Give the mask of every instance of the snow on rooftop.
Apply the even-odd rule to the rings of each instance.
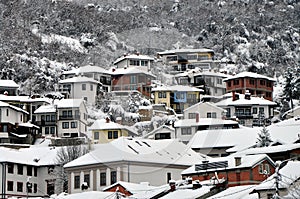
[[[241,198],[245,199],[249,199],[253,198],[254,199],[258,199],[258,195],[256,193],[248,195],[254,189],[256,185],[243,185],[241,186],[230,187],[225,190],[214,195],[208,198],[209,199],[228,199],[226,198],[235,199],[241,199]]]
[[[225,157],[213,158],[209,159],[209,163],[216,162],[228,161],[228,167],[226,167],[226,169],[245,168],[250,168],[258,164],[266,159],[268,159],[275,167],[275,163],[265,154],[252,155],[236,156],[235,154]],[[210,169],[200,170],[196,170],[195,165],[192,166],[184,170],[181,174],[183,175],[187,175],[192,174],[201,173],[209,171],[217,171],[217,170],[221,171],[225,169],[225,168]],[[241,159],[241,164],[237,166],[236,165],[235,157],[240,157]],[[202,164],[202,162],[199,162],[195,164]]]
[[[15,88],[19,88],[19,86],[15,81],[11,80],[0,80],[0,87]]]
[[[24,102],[22,103],[26,102],[30,103],[37,102],[41,102],[50,103],[50,99],[48,98],[40,97],[42,98],[32,98],[29,96],[9,96],[1,94],[0,95],[0,101],[7,101]]]
[[[0,101],[0,107],[8,107],[17,111],[22,112],[26,114],[30,114],[28,112],[20,108],[9,104],[5,102]]]
[[[157,54],[164,55],[172,54],[183,53],[193,53],[202,52],[200,53],[205,52],[210,52],[214,53],[215,52],[211,49],[201,48],[199,49],[176,49],[163,51],[161,52],[157,52]]]
[[[223,81],[226,81],[239,78],[248,77],[258,79],[268,79],[266,80],[275,81],[273,82],[277,81],[273,78],[262,75],[256,73],[250,72],[242,72],[238,74],[233,76],[229,77]]]
[[[220,101],[215,104],[217,106],[235,106],[246,105],[250,106],[255,105],[266,105],[273,106],[277,105],[276,103],[268,100],[261,97],[257,97],[253,96],[250,97],[250,101],[249,99],[245,99],[245,95],[243,94],[237,94],[239,95],[239,99],[236,99],[234,102],[231,97]],[[225,96],[229,96],[232,95],[231,92],[230,94],[226,94]]]
[[[81,103],[85,102],[84,101],[83,99],[63,99],[57,102],[57,108],[75,108],[80,107]]]
[[[69,71],[64,71],[63,74],[73,74],[78,75],[84,73],[102,73],[104,74],[108,72],[107,70],[99,66],[89,65],[85,65],[87,66],[82,66],[78,68],[75,68]]]
[[[182,85],[175,85],[171,86],[163,85],[164,86],[159,86],[152,88],[152,91],[169,91],[186,92],[200,92],[204,90],[200,89],[194,87]]]
[[[93,191],[86,191],[88,192],[83,192],[79,193],[69,194],[65,195],[65,193],[63,193],[53,198],[56,199],[115,199],[117,197],[116,194],[116,193],[109,192]]]
[[[201,102],[197,103],[185,109],[184,112],[188,110],[193,109],[200,105],[201,106],[202,105],[206,105],[210,106],[215,109],[219,109],[218,110],[226,112],[226,110],[222,108],[215,105],[215,103],[207,102]]]
[[[199,120],[197,123],[196,119],[184,119],[176,121],[175,120],[174,127],[183,127],[200,126],[209,126],[231,124],[238,124],[238,122],[236,121],[230,120],[226,120],[214,118],[199,118]]]
[[[35,114],[44,113],[55,113],[56,111],[55,107],[52,105],[43,105],[45,106],[41,106],[36,110],[34,112]]]
[[[149,72],[147,72],[136,67],[130,67],[126,68],[113,68],[108,71],[109,74],[113,75],[117,75],[132,74],[146,74],[153,77],[157,77],[156,76]]]
[[[130,54],[128,55],[124,55],[116,59],[116,60],[113,64],[115,65],[122,61],[123,60],[127,59],[136,60],[143,60],[154,61],[154,58],[151,57],[147,55],[134,54]]]
[[[184,144],[176,140],[169,139],[165,140],[155,140],[132,138],[121,137],[109,143],[95,145],[95,150],[65,165],[66,168],[71,167],[109,162],[122,161],[127,161],[140,162],[164,164],[173,165],[191,165],[196,162],[204,160],[202,155],[195,152]],[[101,153],[102,151],[106,151],[106,153]]]
[[[129,131],[130,132],[135,133],[133,134],[138,135],[138,133],[134,131],[132,127],[122,125],[111,121],[107,122],[106,119],[98,119],[100,120],[96,120],[89,128],[89,130],[103,130],[120,129],[124,129]]]
[[[62,80],[59,81],[60,84],[68,83],[72,83],[85,82],[91,82],[97,84],[101,84],[100,82],[93,79],[94,78],[90,78],[83,76],[78,76],[74,77]]]
[[[176,198],[185,199],[190,199],[199,198],[204,195],[210,192],[211,188],[213,188],[213,186],[202,186],[201,188],[195,189],[178,189],[174,191],[169,193],[161,198],[162,199],[172,199]]]
[[[123,187],[128,191],[133,194],[135,194],[147,191],[152,190],[156,188],[155,186],[151,186],[145,183],[134,183],[122,181],[119,181],[109,186],[104,188],[103,191],[105,191],[117,185],[119,185]]]

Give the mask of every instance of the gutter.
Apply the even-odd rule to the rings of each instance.
[[[1,179],[2,181],[1,186],[2,184],[1,188],[2,192],[1,193],[1,198],[4,199],[5,199],[6,193],[6,164],[3,162],[0,163],[2,166],[2,179]]]

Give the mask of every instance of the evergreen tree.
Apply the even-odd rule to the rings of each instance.
[[[262,130],[261,129],[261,134],[260,132],[258,136],[260,137],[257,138],[258,140],[256,144],[257,147],[264,147],[269,146],[272,141],[271,138],[270,134],[265,126],[264,126]]]

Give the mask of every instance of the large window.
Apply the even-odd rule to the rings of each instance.
[[[100,186],[106,186],[106,173],[100,173]]]
[[[117,139],[118,137],[118,131],[108,131],[108,139]]]
[[[80,176],[74,176],[74,189],[79,189],[80,187]]]
[[[111,171],[111,184],[113,184],[117,182],[117,172],[115,171]]]
[[[130,84],[136,84],[136,76],[135,75],[131,75],[130,78]]]
[[[265,85],[266,83],[266,81],[264,80],[260,80],[260,85]]]
[[[116,139],[118,138],[118,131],[114,131],[113,134],[113,138]]]
[[[216,118],[216,112],[207,112],[207,118]]]

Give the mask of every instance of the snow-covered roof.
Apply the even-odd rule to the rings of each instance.
[[[207,198],[210,199],[225,199],[229,198],[234,199],[258,199],[258,195],[256,193],[252,194],[250,194],[256,186],[257,185],[241,185],[243,186],[238,186],[230,187],[225,190],[218,193],[210,197]]]
[[[132,133],[136,135],[138,135],[138,133],[131,128],[132,127],[122,125],[111,121],[107,122],[106,119],[99,119],[95,121],[89,128],[89,130],[107,130],[122,129],[127,130]]]
[[[209,163],[216,162],[220,162],[227,161],[228,163],[228,167],[226,167],[226,171],[227,170],[241,168],[252,168],[256,166],[258,164],[265,160],[269,160],[268,161],[275,166],[275,163],[271,160],[269,156],[265,154],[254,155],[240,156],[235,156],[234,154],[226,157],[214,158],[213,158],[209,160]],[[196,169],[195,165],[194,165],[190,167],[181,172],[182,175],[185,175],[194,174],[206,172],[221,171],[225,169],[225,168],[217,168],[201,170],[196,170]],[[240,165],[236,165],[235,157],[237,157],[241,158],[241,163]],[[198,164],[203,164],[200,162],[198,162]]]
[[[241,78],[248,77],[258,79],[264,79],[272,81],[276,82],[274,81],[277,81],[273,78],[262,75],[256,73],[250,72],[242,72],[238,74],[233,76],[229,77],[223,81],[227,81],[229,80]]]
[[[150,138],[148,137],[156,133],[157,132],[165,129],[165,131],[171,132],[175,132],[175,129],[172,127],[165,125],[161,125],[161,126],[155,129],[143,136],[145,138]]]
[[[72,74],[79,75],[83,73],[101,73],[105,74],[109,72],[105,69],[99,66],[87,65],[86,66],[82,66],[78,68],[75,68],[69,71],[64,71],[63,74]]]
[[[33,112],[36,114],[43,113],[55,113],[56,111],[55,107],[53,106],[55,105],[43,105],[45,106],[41,106]]]
[[[29,96],[9,96],[1,94],[0,95],[0,101],[18,102],[26,103],[43,102],[48,103],[48,104],[52,101],[48,98],[42,98],[44,97],[38,98],[32,98]]]
[[[2,101],[0,101],[0,107],[8,107],[15,110],[19,112],[22,112],[26,114],[30,114],[28,112],[18,107],[14,106]]]
[[[24,127],[31,128],[35,128],[39,129],[40,127],[29,122],[25,122],[27,123],[20,123],[19,126]]]
[[[204,195],[210,192],[213,187],[214,186],[202,186],[201,188],[195,189],[176,189],[175,191],[171,192],[166,195],[162,197],[159,198],[163,199],[171,199],[178,198],[185,199],[200,198]]]
[[[183,127],[200,126],[204,126],[209,125],[207,126],[220,125],[225,125],[230,124],[234,125],[239,123],[236,121],[230,120],[226,120],[214,118],[199,118],[199,120],[200,121],[196,122],[196,119],[185,119],[179,120],[174,123],[174,127]]]
[[[19,88],[19,86],[15,81],[11,80],[0,80],[0,87],[15,88]]]
[[[215,105],[215,103],[207,102],[200,102],[198,103],[193,105],[185,109],[184,108],[184,112],[188,111],[188,110],[196,108],[198,106],[207,105],[213,108],[213,109],[217,109],[221,111],[226,112],[226,110],[222,108]]]
[[[283,188],[287,188],[293,183],[300,178],[300,162],[298,161],[288,161],[286,165],[279,170],[280,178],[278,186],[280,189]],[[272,175],[263,182],[255,187],[254,191],[257,190],[270,190],[275,189],[275,177],[276,173],[275,173]]]
[[[4,147],[0,147],[0,154],[1,154],[0,158],[0,162],[9,162],[27,165],[39,166],[54,165],[56,164],[57,152],[61,147],[38,147],[32,146],[34,147],[27,148],[13,149]]]
[[[65,165],[66,168],[88,165],[99,164],[99,163],[104,164],[104,163],[122,161],[139,162],[159,164],[176,165],[181,165],[188,166],[203,160],[203,156],[200,154],[195,152],[184,144],[176,140],[171,139],[163,140],[154,140],[133,138],[121,137],[109,143],[95,145],[95,150]]]
[[[261,97],[257,97],[253,96],[250,97],[250,101],[249,99],[245,99],[245,95],[243,94],[238,94],[240,98],[233,101],[232,98],[228,98],[220,101],[215,104],[217,106],[225,107],[228,106],[239,106],[243,105],[248,106],[258,105],[265,106],[273,106],[277,105],[276,103],[269,100],[265,99]],[[227,94],[228,96],[231,94]]]
[[[258,135],[259,132],[260,134],[260,129],[258,128],[251,128],[241,127],[243,128],[233,129],[222,129],[210,130],[198,131],[192,138],[189,142],[188,144],[192,149],[217,148],[226,147],[230,148],[234,147],[234,151],[231,152],[233,152],[248,148],[252,146],[256,143]]]
[[[112,75],[117,75],[134,74],[145,74],[153,77],[157,77],[151,73],[140,69],[135,67],[129,67],[127,68],[113,68],[108,71],[109,74]]]
[[[197,69],[193,69],[183,72],[179,73],[174,75],[174,77],[186,77],[190,76],[188,77],[197,76],[211,76],[215,77],[228,78],[232,76],[232,75],[227,74],[219,72],[211,71],[202,71],[201,73],[200,69],[196,68]]]
[[[203,53],[210,52],[208,53],[213,53],[215,52],[211,49],[202,48],[200,49],[178,49],[168,50],[160,52],[157,52],[157,54],[162,55],[176,54],[183,53]]]
[[[103,191],[105,191],[118,185],[123,187],[132,194],[136,194],[142,192],[149,191],[147,190],[152,190],[156,188],[155,186],[151,186],[145,183],[139,183],[141,184],[128,182],[123,181],[119,181],[109,186],[104,188]]]
[[[151,57],[147,55],[131,54],[125,56],[124,55],[116,59],[116,60],[113,64],[115,65],[122,61],[127,59],[136,60],[143,60],[154,61],[154,58]]]
[[[61,99],[61,100],[57,102],[57,106],[58,110],[60,108],[76,108],[80,107],[80,105],[85,101],[82,99]]]
[[[68,194],[64,192],[58,195],[57,198],[58,199],[84,199],[82,198],[91,199],[115,199],[117,197],[116,193],[109,192],[95,191],[88,191],[79,193]],[[122,197],[118,196],[120,199],[124,197]]]
[[[59,81],[60,84],[71,83],[85,82],[89,82],[97,84],[101,84],[100,82],[93,79],[94,78],[90,78],[83,76],[77,76],[75,77],[74,77],[62,80]]]
[[[182,85],[175,85],[171,86],[163,85],[164,86],[159,86],[152,88],[152,91],[168,91],[185,92],[200,92],[204,90],[200,89],[194,87]]]

